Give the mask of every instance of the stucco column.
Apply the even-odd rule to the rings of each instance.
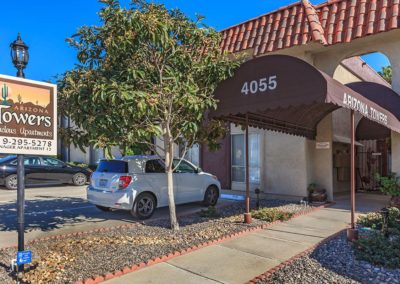
[[[392,86],[395,92],[396,91],[399,95],[400,93],[400,41],[396,41],[398,42],[390,43],[386,44],[382,46],[381,50],[388,58],[390,62],[392,69],[393,74],[392,79]]]
[[[390,61],[392,68],[393,75],[392,78],[392,86],[393,90],[400,94],[400,42],[396,44],[391,44],[385,45],[384,51]],[[392,172],[394,172],[398,175],[400,175],[400,134],[392,131],[391,134],[391,160]]]
[[[391,134],[391,162],[392,172],[396,173],[399,177],[400,175],[400,134],[396,132],[392,131]]]
[[[329,114],[318,124],[317,129],[317,135],[316,140],[313,151],[314,152],[312,164],[314,182],[318,185],[316,186],[326,189],[328,195],[328,199],[332,201],[333,199],[333,154],[332,150],[333,142],[333,131],[332,114]],[[320,142],[329,143],[329,147],[321,149],[317,149],[316,145]]]

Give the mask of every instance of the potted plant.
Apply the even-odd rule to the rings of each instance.
[[[327,201],[327,194],[325,189],[321,189],[316,187],[318,186],[314,183],[311,183],[308,187],[308,198],[310,202],[326,203],[325,202]]]
[[[386,177],[376,174],[376,179],[379,185],[379,188],[382,193],[386,194],[391,196],[390,205],[390,206],[400,208],[400,182],[399,177],[397,177],[395,173],[392,173]]]

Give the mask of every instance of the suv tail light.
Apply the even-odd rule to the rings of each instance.
[[[121,190],[127,188],[131,181],[132,181],[132,177],[130,176],[120,176],[118,186],[119,184],[119,190]]]

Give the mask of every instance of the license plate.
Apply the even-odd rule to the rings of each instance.
[[[106,187],[107,185],[107,179],[100,179],[99,182],[99,186],[102,187]]]

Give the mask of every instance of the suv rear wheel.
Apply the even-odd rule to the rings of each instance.
[[[134,216],[142,220],[150,218],[153,215],[156,208],[156,201],[153,195],[149,193],[141,193],[135,200],[134,205],[131,212],[133,216]]]
[[[14,175],[8,175],[10,176],[6,177],[5,181],[5,185],[8,190],[16,190],[17,188],[17,183],[18,185],[17,179],[17,175],[13,174]]]

